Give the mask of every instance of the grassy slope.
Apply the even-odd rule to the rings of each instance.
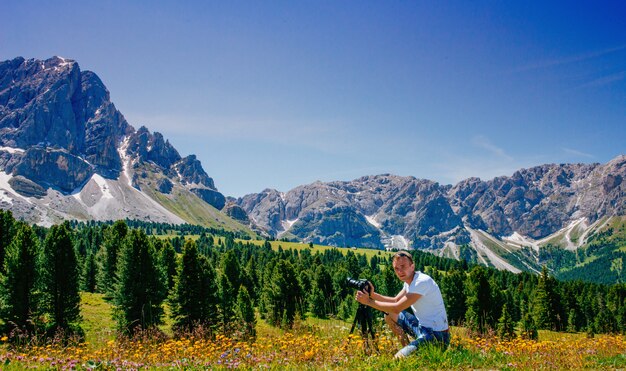
[[[103,344],[115,338],[115,323],[112,318],[112,309],[111,304],[105,301],[102,294],[86,293],[81,293],[81,313],[83,320],[81,327],[85,330],[86,336],[86,341],[90,344]]]
[[[195,195],[185,190],[174,190],[172,195],[166,195],[151,189],[143,189],[143,191],[166,208],[185,220],[189,223],[212,228],[224,229],[228,231],[241,231],[252,237],[257,236],[250,228],[227,216],[205,202]]]
[[[483,244],[496,255],[500,257],[513,266],[523,271],[537,271],[536,264],[533,257],[527,255],[518,247],[511,246],[500,240],[481,230],[478,230],[477,235]],[[485,256],[485,260],[489,258]]]
[[[190,224],[195,224],[211,228],[224,229],[230,231],[240,231],[245,233],[252,237],[257,236],[250,228],[227,216],[186,189],[177,184],[175,184],[170,194],[164,194],[158,191],[156,185],[163,176],[160,169],[154,165],[148,163],[133,171],[144,175],[137,180],[142,191],[167,209],[183,219]]]
[[[370,259],[374,256],[385,257],[393,255],[393,252],[390,252],[377,249],[363,248],[350,248],[321,245],[314,244],[312,249],[307,243],[280,241],[269,241],[273,249],[276,250],[280,247],[285,250],[291,249],[300,250],[310,250],[313,255],[317,252],[322,253],[327,250],[337,250],[345,255],[349,250],[356,254],[365,254],[368,259]],[[265,240],[246,240],[236,239],[237,242],[248,243],[261,246],[265,243]],[[214,240],[214,244],[224,243],[224,238],[220,237],[216,237]],[[189,235],[185,238],[190,238],[194,240],[198,239],[199,235]],[[157,238],[171,238],[171,235],[161,235]]]
[[[314,254],[318,251],[322,253],[326,250],[330,250],[334,249],[340,251],[345,255],[349,250],[356,254],[365,254],[369,260],[372,257],[376,255],[382,257],[390,256],[394,253],[377,249],[363,248],[352,248],[336,247],[314,244],[312,250],[309,246],[309,244],[295,242],[273,241],[269,241],[273,249],[277,251],[279,246],[286,250],[287,249],[293,249],[298,250],[309,249]],[[259,245],[263,245],[265,241],[259,240],[253,240],[248,242]],[[241,241],[245,243],[247,241]]]
[[[598,223],[596,227],[588,234],[586,243],[580,248],[584,253],[584,261],[572,267],[567,267],[558,272],[557,277],[563,279],[583,279],[588,281],[592,281],[606,283],[611,283],[618,279],[623,281],[625,272],[621,272],[621,279],[617,272],[611,269],[612,257],[615,252],[624,253],[626,250],[626,216],[620,216],[618,217],[613,217],[605,223]]]

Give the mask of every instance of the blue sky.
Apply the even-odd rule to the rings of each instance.
[[[57,55],[77,60],[83,70],[96,71],[111,93],[111,99],[133,127],[161,132],[183,155],[196,154],[222,194],[236,197],[270,188],[284,191],[316,181],[351,180],[361,176],[386,173],[430,179],[448,185],[471,176],[487,179],[545,163],[604,163],[626,152],[626,5],[621,1],[398,1],[206,1],[0,1],[0,61],[17,57],[44,59]]]

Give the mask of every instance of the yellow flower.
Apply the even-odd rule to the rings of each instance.
[[[2,342],[6,342],[8,339],[8,337],[6,336],[4,336],[1,338],[0,339]]]

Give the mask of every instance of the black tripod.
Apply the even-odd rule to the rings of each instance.
[[[364,341],[364,350],[368,355],[371,351],[370,346],[370,337],[375,350],[378,351],[376,344],[376,338],[375,333],[373,327],[373,317],[372,312],[370,307],[363,304],[359,304],[350,332],[352,334],[358,322],[361,329],[361,334]]]

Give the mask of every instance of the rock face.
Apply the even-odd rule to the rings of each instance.
[[[249,224],[249,219],[247,214],[243,208],[232,202],[227,204],[223,210],[225,214],[232,218],[236,220],[238,220],[245,224]]]
[[[175,148],[159,133],[150,133],[146,127],[135,130],[111,102],[109,92],[95,73],[81,70],[75,61],[59,57],[46,60],[25,59],[20,57],[0,63],[0,171],[8,176],[10,189],[25,197],[43,198],[50,190],[60,193],[61,198],[80,192],[95,175],[105,180],[118,181],[124,177],[123,184],[131,184],[138,190],[148,184],[147,180],[156,179],[154,190],[171,196],[174,189],[183,189],[196,195],[219,210],[224,206],[225,198],[215,187],[213,180],[208,176],[195,156],[181,157]],[[180,218],[173,217],[165,210],[146,210],[145,216],[137,209],[137,218],[168,220],[182,222]],[[86,217],[99,218],[83,208],[96,206],[90,201],[81,206],[73,206],[61,215],[79,218]],[[28,213],[13,204],[17,216],[21,215],[32,222],[34,211]],[[120,203],[120,215],[125,207]],[[136,209],[131,204],[126,210]],[[128,192],[120,189],[120,195]]]
[[[46,194],[46,190],[38,184],[33,182],[28,179],[21,176],[16,176],[11,178],[8,182],[15,191],[21,195],[26,197],[43,198]]]
[[[441,231],[448,231],[461,224],[461,219],[454,213],[445,198],[448,188],[431,181],[385,174],[378,176],[368,176],[349,182],[316,183],[298,187],[284,194],[268,189],[259,194],[250,194],[236,201],[257,224],[278,236],[288,232],[303,240],[309,242],[356,246],[381,247],[395,236],[405,238],[409,241],[424,237],[429,240]]]
[[[626,156],[621,155],[605,165],[595,164],[590,165],[579,164],[544,165],[517,171],[510,177],[499,177],[487,182],[474,178],[463,181],[453,187],[448,196],[452,206],[462,218],[466,218],[475,227],[489,230],[494,234],[500,236],[510,235],[515,231],[523,235],[537,239],[550,235],[574,220],[584,217],[593,222],[604,216],[622,215],[626,212],[624,193],[624,186],[621,181],[626,173]]]
[[[604,216],[624,215],[626,211],[625,199],[626,156],[622,155],[606,164],[552,164],[519,170],[509,177],[500,177],[487,181],[472,177],[452,186],[440,184],[427,180],[389,175],[367,176],[348,182],[315,183],[298,187],[284,194],[274,190],[267,189],[260,193],[247,195],[236,201],[256,223],[277,237],[289,234],[308,242],[379,247],[397,245],[398,241],[406,241],[398,247],[441,248],[447,243],[462,244],[471,243],[467,228],[484,230],[498,237],[510,236],[514,232],[536,239],[545,237],[583,217],[591,223]]]

